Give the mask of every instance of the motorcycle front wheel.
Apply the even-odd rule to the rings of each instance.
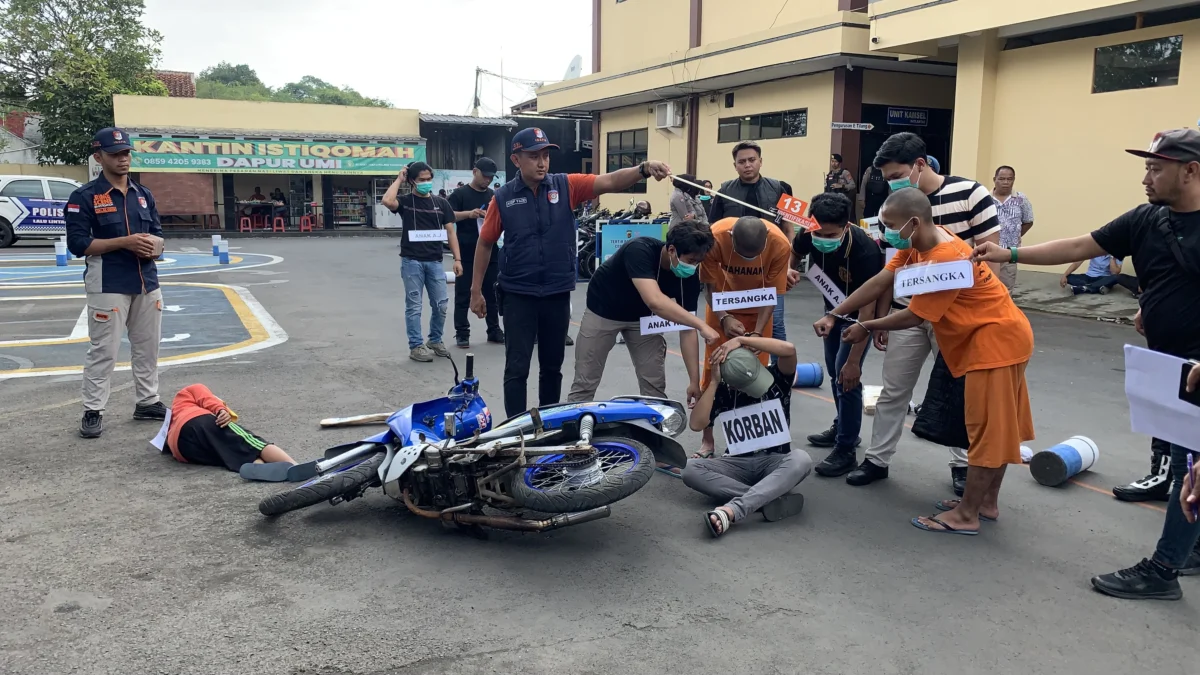
[[[387,454],[380,452],[359,462],[313,479],[291,490],[266,497],[259,504],[260,513],[266,516],[274,516],[313,505],[362,490],[373,481],[378,482],[378,471]]]
[[[644,444],[634,439],[615,436],[604,436],[593,439],[592,444],[596,451],[595,457],[572,466],[564,455],[541,456],[534,464],[517,472],[512,481],[511,494],[518,503],[527,508],[544,513],[569,513],[583,511],[610,504],[630,496],[648,482],[653,473],[654,459],[651,450]]]

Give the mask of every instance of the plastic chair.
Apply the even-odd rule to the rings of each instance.
[[[254,214],[252,217],[252,226],[255,228],[261,228],[266,229],[268,225],[266,216],[262,214]]]
[[[279,216],[273,218],[272,228],[272,232],[286,232],[286,227],[284,218]]]
[[[312,218],[308,215],[305,215],[300,218],[299,229],[300,232],[312,232],[313,230]]]
[[[250,217],[241,217],[239,227],[239,232],[252,232],[253,228],[252,221]]]
[[[210,228],[215,229],[220,229],[220,219],[219,215],[215,214],[209,214],[206,218],[206,229]]]

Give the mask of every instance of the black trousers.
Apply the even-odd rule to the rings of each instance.
[[[536,338],[539,364],[539,406],[550,405],[561,401],[562,375],[561,371],[565,353],[565,343],[570,321],[570,306],[571,294],[567,292],[541,297],[503,292],[501,300],[504,306],[503,312],[506,336],[505,345],[506,358],[503,383],[505,411],[508,418],[527,411],[527,383]]]
[[[472,247],[469,254],[463,249],[463,275],[455,281],[454,302],[454,322],[456,338],[470,338],[469,312],[471,289],[473,278],[474,248]],[[495,285],[498,274],[498,263],[494,255],[485,272],[482,289],[486,304],[486,324],[489,335],[499,331],[499,308],[495,296]]]

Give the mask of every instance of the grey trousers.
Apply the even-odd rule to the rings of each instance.
[[[913,328],[890,332],[882,370],[883,389],[876,405],[873,424],[871,444],[865,457],[881,468],[889,466],[903,432],[909,405],[924,364],[930,354],[937,354],[938,347],[931,323],[925,322]],[[950,467],[967,467],[967,453],[965,449],[949,448],[951,459]]]
[[[582,318],[575,345],[575,375],[568,397],[568,402],[594,401],[602,377],[608,356],[615,344],[618,333],[624,337],[626,347],[632,360],[641,395],[663,398],[667,398],[665,365],[666,353],[666,342],[663,334],[641,335],[640,322],[622,322],[605,319],[587,310]]]
[[[114,368],[124,334],[128,332],[131,354],[131,367],[134,383],[136,403],[145,405],[158,402],[158,362],[161,333],[162,301],[161,288],[146,294],[134,295],[87,293],[87,300],[90,346],[86,356],[83,375],[82,396],[85,410],[104,411],[110,392],[110,378]]]
[[[725,502],[734,511],[734,522],[740,521],[748,515],[757,511],[769,502],[789,492],[808,476],[812,468],[812,459],[804,450],[794,449],[789,453],[758,454],[735,456],[726,455],[709,459],[693,459],[688,461],[682,473],[683,482],[690,488]]]

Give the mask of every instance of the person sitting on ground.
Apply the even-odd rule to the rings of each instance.
[[[1060,280],[1060,288],[1069,286],[1074,294],[1107,294],[1113,286],[1119,285],[1130,291],[1134,298],[1140,297],[1140,286],[1136,277],[1121,273],[1123,262],[1107,254],[1090,259],[1086,274],[1073,273],[1084,263],[1080,262],[1072,263]]]
[[[689,460],[681,476],[688,487],[727,503],[706,513],[705,522],[713,537],[720,537],[735,523],[760,510],[767,521],[777,521],[800,512],[804,499],[794,488],[810,474],[812,459],[804,450],[792,448],[790,442],[790,397],[797,364],[796,348],[790,343],[770,338],[742,336],[731,339],[716,349],[713,355],[714,375],[690,414],[690,429],[700,431],[715,423],[722,426],[728,442],[740,417],[725,414],[772,401],[782,408],[783,425],[777,432],[787,436],[789,441],[757,449],[751,438],[738,443],[738,449],[728,448],[724,456]],[[776,364],[764,366],[757,355],[759,351],[776,357]],[[770,434],[760,434],[756,440],[774,442]],[[770,419],[770,407],[764,410],[762,419]]]
[[[213,466],[223,466],[230,471],[239,472],[245,464],[280,463],[295,465],[295,461],[281,448],[264,440],[236,423],[238,416],[204,384],[193,384],[179,391],[174,398],[170,412],[169,428],[164,451],[169,451],[179,462]]]

